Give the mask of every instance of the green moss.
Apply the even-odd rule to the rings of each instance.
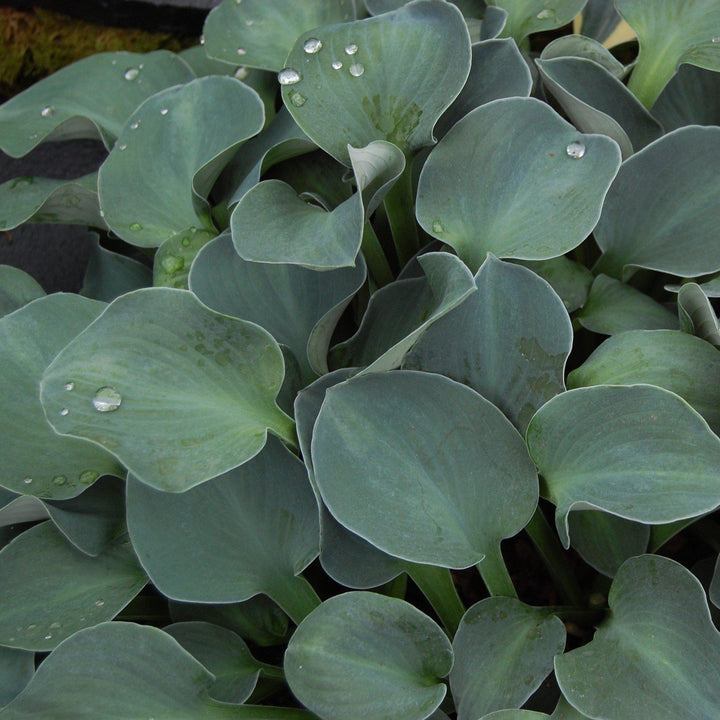
[[[0,66],[0,96],[11,96],[42,78],[69,64],[86,56],[100,52],[124,50],[147,52],[158,49],[177,51],[191,44],[192,40],[178,38],[168,33],[152,33],[134,29],[104,27],[53,12],[37,8],[27,12],[0,6],[0,44],[3,56]]]

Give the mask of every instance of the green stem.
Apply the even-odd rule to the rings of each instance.
[[[648,62],[648,58],[641,58],[632,71],[628,84],[628,88],[643,105],[649,110],[653,107],[663,89],[672,77],[675,71],[675,63],[672,57],[670,62],[666,62],[667,53],[663,52],[653,58],[654,62]],[[667,48],[671,53],[675,49],[671,47]]]
[[[533,516],[524,529],[539,552],[564,601],[570,605],[579,606],[583,604],[583,594],[578,582],[568,565],[565,553],[556,534],[548,522],[538,505]]]
[[[275,421],[269,429],[272,433],[285,442],[293,450],[298,451],[299,447],[294,420],[283,412],[278,408],[276,408]]]
[[[504,596],[517,598],[517,593],[511,579],[504,561],[499,542],[497,547],[488,552],[485,557],[477,566],[481,576],[491,596]]]
[[[364,225],[362,240],[362,252],[368,267],[368,270],[377,287],[382,287],[393,281],[394,277],[391,269],[378,238],[371,224],[368,222]]]
[[[407,574],[403,572],[387,583],[380,588],[380,592],[388,596],[400,599],[404,599],[406,593],[407,583]]]
[[[407,569],[408,574],[428,600],[437,614],[450,636],[453,637],[465,612],[465,608],[458,594],[449,569],[414,563],[409,563]]]
[[[384,203],[401,269],[420,249],[419,237],[415,214],[415,202],[412,178],[412,164],[408,158],[404,171],[385,197]]]
[[[262,676],[268,679],[283,681],[285,680],[285,676],[283,668],[273,665],[265,663],[260,663],[260,668]]]
[[[297,626],[311,612],[323,602],[308,581],[302,575],[291,577],[277,577],[278,583],[273,587],[265,590],[266,594],[290,617]]]

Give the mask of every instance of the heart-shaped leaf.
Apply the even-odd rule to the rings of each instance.
[[[577,317],[581,325],[595,333],[610,335],[638,329],[651,330],[666,329],[677,329],[678,325],[677,319],[671,312],[647,295],[633,287],[601,273],[594,280],[587,300]]]
[[[685,400],[702,415],[716,434],[720,434],[720,353],[707,342],[683,332],[659,330],[655,331],[634,331],[618,334],[607,340],[595,350],[585,362],[568,376],[568,387],[579,387],[595,385],[630,385],[640,383],[652,384],[674,392]]]
[[[556,504],[556,524],[563,543],[568,546],[568,513],[574,509],[599,509],[624,518],[650,524],[662,524],[706,513],[720,505],[720,477],[717,470],[720,459],[720,439],[713,434],[703,419],[683,400],[673,393],[651,385],[601,386],[571,390],[555,397],[539,410],[528,427],[527,440],[531,455],[545,481],[548,497]]]
[[[101,137],[108,148],[119,135],[127,119],[140,104],[152,95],[168,87],[191,81],[194,77],[192,70],[179,58],[168,51],[158,51],[147,54],[117,52],[96,54],[73,63],[37,83],[0,106],[0,149],[13,157],[22,157],[43,141]]]
[[[180,601],[221,603],[242,601],[260,593],[268,594],[295,618],[314,593],[304,579],[295,577],[318,555],[319,535],[317,506],[303,466],[278,440],[269,440],[263,451],[246,464],[184,493],[167,494],[133,481],[128,486],[128,527],[139,558],[154,583],[166,595]],[[226,552],[229,543],[244,550],[239,554]]]
[[[662,127],[617,77],[593,60],[573,57],[562,57],[554,59],[535,60],[545,84],[579,130],[588,133],[601,133],[615,140],[622,150],[623,158],[628,157],[662,135]]]
[[[348,340],[332,349],[331,359],[334,366],[367,366],[363,372],[378,372],[399,367],[404,357],[417,340],[433,324],[457,306],[476,289],[472,276],[465,265],[456,257],[448,253],[428,253],[418,258],[418,262],[427,277],[396,281],[375,293],[372,297],[357,333]]]
[[[569,317],[562,303],[546,282],[526,268],[500,261],[490,255],[474,278],[478,290],[463,301],[461,305],[440,319],[424,333],[404,360],[403,368],[439,373],[471,387],[500,408],[514,425],[523,433],[535,411],[551,398],[564,390],[564,366],[572,346],[572,329]]]
[[[712,624],[704,591],[699,581],[681,565],[664,557],[645,555],[628,560],[618,572],[609,595],[611,615],[600,627],[589,644],[556,658],[556,675],[564,696],[586,716],[611,720],[635,720],[642,716],[668,720],[691,716],[699,720],[715,720],[720,702],[720,635]]]
[[[558,28],[571,22],[576,15],[582,10],[586,0],[489,0],[488,4],[504,9],[508,14],[507,23],[503,32],[503,36],[512,37],[520,44],[529,34]]]
[[[190,288],[204,304],[219,312],[256,323],[269,331],[278,342],[288,346],[299,362],[306,384],[315,378],[315,374],[327,371],[326,355],[332,334],[341,314],[364,282],[366,275],[365,263],[360,259],[356,266],[320,272],[296,265],[250,262],[237,255],[230,234],[225,234],[212,242],[201,252],[193,265],[190,277]]]
[[[136,559],[126,535],[120,535],[97,557],[89,557],[70,545],[50,522],[44,522],[26,531],[0,551],[0,571],[4,579],[0,591],[0,644],[28,650],[48,651],[80,629],[111,619],[133,599],[146,583],[147,579]]]
[[[93,173],[71,181],[29,177],[16,178],[0,185],[0,230],[9,230],[27,222],[75,224],[106,228],[105,221],[101,218],[97,190],[97,173]]]
[[[49,425],[39,399],[39,385],[43,372],[60,350],[100,314],[105,306],[101,303],[72,295],[57,294],[41,298],[0,319],[0,393],[3,398],[3,412],[0,418],[0,433],[3,439],[0,451],[0,484],[14,492],[46,498],[63,499],[77,495],[102,474],[122,474],[122,469],[109,454],[85,441],[58,436]],[[51,413],[63,418],[66,408],[65,397],[72,393],[64,388],[71,381],[67,378],[62,380],[59,402]]]
[[[452,647],[444,633],[431,619],[406,602],[372,593],[350,592],[328,599],[302,622],[291,639],[285,655],[285,674],[291,689],[301,702],[324,720],[360,720],[371,716],[375,720],[423,720],[438,708],[447,690],[441,679],[450,671],[453,659]]]
[[[190,292],[152,287],[119,297],[89,328],[65,348],[45,372],[41,388],[42,405],[58,434],[91,439],[117,457],[138,479],[162,490],[181,492],[249,460],[264,446],[268,430],[294,443],[293,422],[274,403],[283,379],[284,369],[281,351],[270,335],[257,325],[215,313],[201,304]]]
[[[203,31],[206,52],[210,56],[228,63],[277,72],[283,68],[285,60],[299,36],[319,26],[355,20],[356,13],[354,0],[268,0],[226,0],[208,14]]]
[[[471,389],[442,376],[411,371],[365,374],[330,388],[315,425],[312,444],[312,458],[316,481],[327,508],[343,525],[389,554],[415,562],[457,568],[479,563],[486,555],[498,558],[500,539],[512,536],[524,527],[537,505],[537,476],[519,434],[498,409]]]
[[[129,243],[144,247],[155,247],[174,234],[194,226],[216,233],[206,198],[219,174],[242,142],[260,131],[264,123],[264,108],[257,93],[232,77],[209,76],[157,93],[135,111],[122,131],[115,146],[99,172],[99,195],[104,218],[111,230]]]
[[[21,270],[9,265],[0,265],[0,318],[22,307],[32,301],[45,295],[44,291],[40,285],[33,277]]]
[[[194,621],[177,623],[164,627],[163,631],[172,637],[216,677],[215,683],[209,691],[209,695],[214,699],[224,703],[241,704],[250,697],[257,683],[262,664],[255,660],[244,641],[235,633],[225,628],[205,622]]]
[[[155,253],[153,265],[153,285],[181,289],[188,289],[188,278],[191,265],[201,249],[216,236],[215,231],[200,230],[194,226],[173,235],[163,242]]]
[[[582,11],[582,34],[603,43],[610,37],[617,26],[621,22],[621,18],[616,9],[614,3],[610,3],[605,0],[588,0]]]
[[[589,292],[594,279],[592,272],[583,265],[564,256],[543,261],[515,261],[530,269],[546,281],[561,299],[567,311],[572,312],[582,307],[588,298]]]
[[[720,6],[713,0],[688,0],[680,4],[672,0],[615,0],[616,9],[637,34],[640,46],[640,52],[630,80],[629,87],[648,109],[652,107],[663,89],[674,75],[680,63],[687,63],[711,70],[720,70],[720,46],[717,39],[720,34]]]
[[[720,73],[690,65],[683,64],[665,88],[652,109],[653,115],[660,121],[667,132],[689,125],[720,125]]]
[[[597,223],[605,195],[620,164],[620,150],[613,141],[601,135],[583,135],[565,121],[546,104],[532,98],[505,98],[486,104],[472,111],[453,127],[428,157],[419,180],[416,214],[419,222],[428,233],[453,247],[472,270],[477,271],[489,251],[501,258],[546,259],[562,255],[582,242]],[[478,187],[487,188],[483,193],[476,192]]]
[[[363,147],[376,140],[385,140],[397,145],[406,156],[434,143],[433,128],[437,120],[459,93],[467,78],[470,67],[470,41],[462,13],[451,3],[434,0],[417,0],[394,11],[366,19],[324,27],[301,35],[287,58],[286,67],[279,75],[284,101],[298,124],[313,141],[345,165],[351,164],[347,146]]]
[[[522,706],[552,670],[554,656],[563,652],[565,645],[565,627],[561,621],[542,608],[533,608],[513,598],[491,597],[472,606],[464,616],[453,642],[455,661],[450,677],[450,684],[457,709],[458,720],[473,720],[495,710]]]
[[[684,277],[692,277],[717,272],[720,268],[720,249],[713,239],[720,231],[720,218],[717,212],[717,198],[720,191],[720,177],[716,171],[720,158],[720,127],[690,127],[679,129],[657,140],[624,162],[609,191],[594,235],[603,253],[596,270],[624,280],[638,267],[651,269]]]
[[[543,49],[540,56],[540,60],[551,60],[557,58],[579,58],[593,61],[604,68],[615,78],[623,79],[627,72],[625,66],[601,43],[584,35],[562,35],[551,42]]]
[[[229,707],[211,700],[209,695],[215,682],[213,675],[167,634],[157,628],[113,621],[77,633],[59,646],[42,664],[27,686],[0,714],[9,720],[22,717],[51,718],[55,720],[110,720],[153,717],[164,720],[230,720],[234,718],[252,720],[313,720],[308,712],[293,709],[251,706]]]

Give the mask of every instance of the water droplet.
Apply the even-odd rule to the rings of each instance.
[[[353,55],[357,53],[358,51],[358,45],[354,43],[347,45],[344,50],[347,55]]]
[[[349,68],[349,72],[351,76],[355,77],[359,77],[364,74],[365,70],[364,64],[357,63],[353,63]]]
[[[315,37],[307,39],[304,43],[303,48],[305,53],[310,54],[314,54],[318,52],[322,49],[323,45],[321,40]]]
[[[48,105],[43,108],[42,107],[41,113],[40,113],[43,118],[48,118],[55,114],[54,113],[55,111],[53,107]]]
[[[254,23],[254,20],[250,19],[246,19],[248,20],[245,20],[245,24],[247,27],[251,27]]]
[[[282,85],[289,85],[294,84],[300,81],[301,77],[300,73],[296,70],[292,68],[286,67],[278,74],[278,82]]]
[[[161,260],[161,265],[164,271],[170,273],[174,273],[182,270],[185,264],[184,259],[180,257],[172,255],[168,255]]]
[[[98,607],[100,607],[104,606],[105,602],[104,600],[100,599],[99,599],[95,601],[95,605]]]
[[[247,78],[250,72],[249,68],[240,65],[234,73],[234,77],[239,80],[243,80]]]
[[[237,50],[237,54],[240,56],[243,56],[247,54],[247,53],[246,49],[242,48],[238,48]]]
[[[141,225],[139,223],[135,222],[130,225],[130,230],[135,231],[139,231],[143,229]]]
[[[584,144],[576,141],[569,144],[566,148],[566,152],[568,156],[574,159],[578,159],[582,158],[585,154],[586,148]]]
[[[34,480],[30,477],[26,477],[23,479],[23,483],[27,485],[31,484],[33,481]]]
[[[144,63],[143,65],[142,63],[138,65],[138,69],[141,70],[144,68]]]
[[[243,0],[235,0],[235,3],[238,5],[240,5],[242,1]]]
[[[306,103],[306,97],[299,93],[295,91],[290,95],[290,99],[293,105],[297,107],[300,107]]]
[[[69,413],[69,409],[67,408],[62,408],[59,412],[60,415],[63,416],[67,416]]]
[[[118,145],[118,149],[119,151],[123,151],[127,149],[127,145],[123,143],[123,144]]]
[[[99,215],[103,218],[105,218],[106,214],[104,210],[101,209]]]
[[[713,43],[720,43],[720,36],[716,37],[713,37],[711,41]]]
[[[536,15],[537,19],[547,19],[552,17],[553,13],[553,11],[549,9],[546,8],[542,10]]]
[[[203,35],[201,35],[199,39],[200,46],[205,44],[205,36]]]
[[[88,485],[92,484],[99,476],[99,472],[92,470],[86,470],[81,473],[78,478],[80,483]]]
[[[52,638],[52,634],[50,633],[49,633],[44,636],[45,641],[46,640],[50,640]]]
[[[432,231],[435,233],[444,233],[445,231],[443,226],[439,220],[434,220],[432,226]]]
[[[168,108],[163,108],[160,110],[160,114],[163,116],[167,115],[169,111]]]
[[[73,391],[75,386],[75,382],[70,381],[66,383],[63,386],[66,391]]]
[[[133,81],[139,76],[140,70],[137,68],[131,67],[126,70],[124,74],[124,78],[129,81]]]
[[[52,481],[54,485],[61,486],[65,484],[66,484],[67,480],[66,476],[62,475],[58,475],[54,477]]]
[[[331,63],[332,68],[336,70],[338,70],[342,68],[343,67],[343,63],[341,61],[337,60]]]
[[[104,386],[97,391],[92,401],[92,403],[96,410],[100,412],[109,412],[116,411],[120,406],[122,402],[122,397],[118,391],[114,388],[109,386]]]
[[[57,622],[54,622],[49,625],[50,630],[51,629],[58,629],[62,627],[61,623]]]
[[[138,129],[139,126],[141,121],[139,120],[138,120],[134,122],[130,125],[130,127],[133,131],[134,130]]]
[[[37,625],[35,624],[30,624],[27,626],[27,630],[33,630],[37,628]]]

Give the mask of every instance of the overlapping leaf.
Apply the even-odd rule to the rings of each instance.
[[[512,37],[519,43],[532,33],[554,29],[567,24],[580,12],[585,4],[586,0],[489,0],[488,4],[502,8],[508,13],[507,24],[503,32],[504,36]]]
[[[0,318],[41,297],[45,294],[39,283],[31,276],[18,268],[8,265],[0,265]]]

